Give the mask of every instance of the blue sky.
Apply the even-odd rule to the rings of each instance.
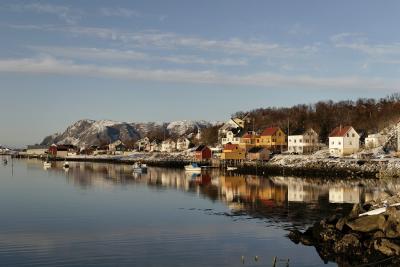
[[[81,118],[108,119],[123,121],[168,121],[184,119],[224,120],[236,111],[271,106],[286,106],[329,99],[338,100],[366,97],[379,98],[398,91],[400,67],[400,40],[396,26],[400,24],[400,1],[385,1],[384,5],[377,1],[200,1],[0,1],[0,89],[1,95],[0,118],[0,144],[19,146],[40,141],[45,135],[62,130],[69,124]]]

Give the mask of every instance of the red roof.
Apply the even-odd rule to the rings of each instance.
[[[246,134],[241,137],[244,138],[254,138],[255,137],[256,139],[257,135],[250,133],[246,133]]]
[[[338,126],[340,127],[336,127],[330,134],[329,137],[344,137],[348,131],[353,127],[351,126]]]
[[[224,150],[235,150],[239,148],[240,147],[236,144],[231,144],[229,143],[224,145]]]
[[[268,127],[270,128],[266,128],[262,133],[261,136],[271,136],[277,132],[277,131],[281,129],[278,127]]]

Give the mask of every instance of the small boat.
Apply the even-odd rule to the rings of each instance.
[[[201,172],[201,167],[196,163],[191,163],[190,165],[186,165],[185,167],[185,171],[190,172]]]
[[[46,168],[50,168],[51,166],[51,162],[47,160],[46,160],[43,165],[45,169]]]
[[[69,168],[69,166],[70,166],[68,161],[64,161],[63,166],[63,168]]]
[[[227,170],[230,171],[238,170],[237,169],[237,167],[227,166]]]
[[[145,164],[140,163],[136,162],[138,163],[133,164],[133,172],[136,173],[147,173],[147,165]]]

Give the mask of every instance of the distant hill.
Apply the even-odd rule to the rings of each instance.
[[[202,129],[210,126],[211,124],[205,121],[185,121],[187,120],[158,124],[153,122],[143,123],[135,123],[121,122],[106,120],[99,120],[99,121],[84,119],[86,120],[80,120],[71,125],[61,134],[55,134],[45,137],[42,142],[41,145],[62,144],[72,144],[81,147],[85,147],[95,145],[107,144],[115,141],[120,140],[126,143],[132,143],[143,137],[147,136],[152,139],[153,138],[163,139],[165,137],[171,137],[188,136]]]

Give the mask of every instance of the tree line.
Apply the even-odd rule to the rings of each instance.
[[[331,100],[318,102],[313,104],[302,104],[289,107],[271,107],[254,109],[248,112],[239,111],[231,116],[234,117],[246,118],[246,127],[245,131],[254,130],[259,132],[267,127],[274,126],[278,126],[287,133],[292,134],[311,128],[318,132],[320,137],[320,142],[326,143],[332,129],[340,125],[352,125],[360,135],[362,140],[369,134],[376,133],[398,121],[400,118],[400,94],[397,93],[380,99],[365,98],[361,98],[355,101],[348,100],[335,102]],[[203,130],[207,135],[202,137],[204,143],[212,144],[216,143],[217,127],[212,128]]]

